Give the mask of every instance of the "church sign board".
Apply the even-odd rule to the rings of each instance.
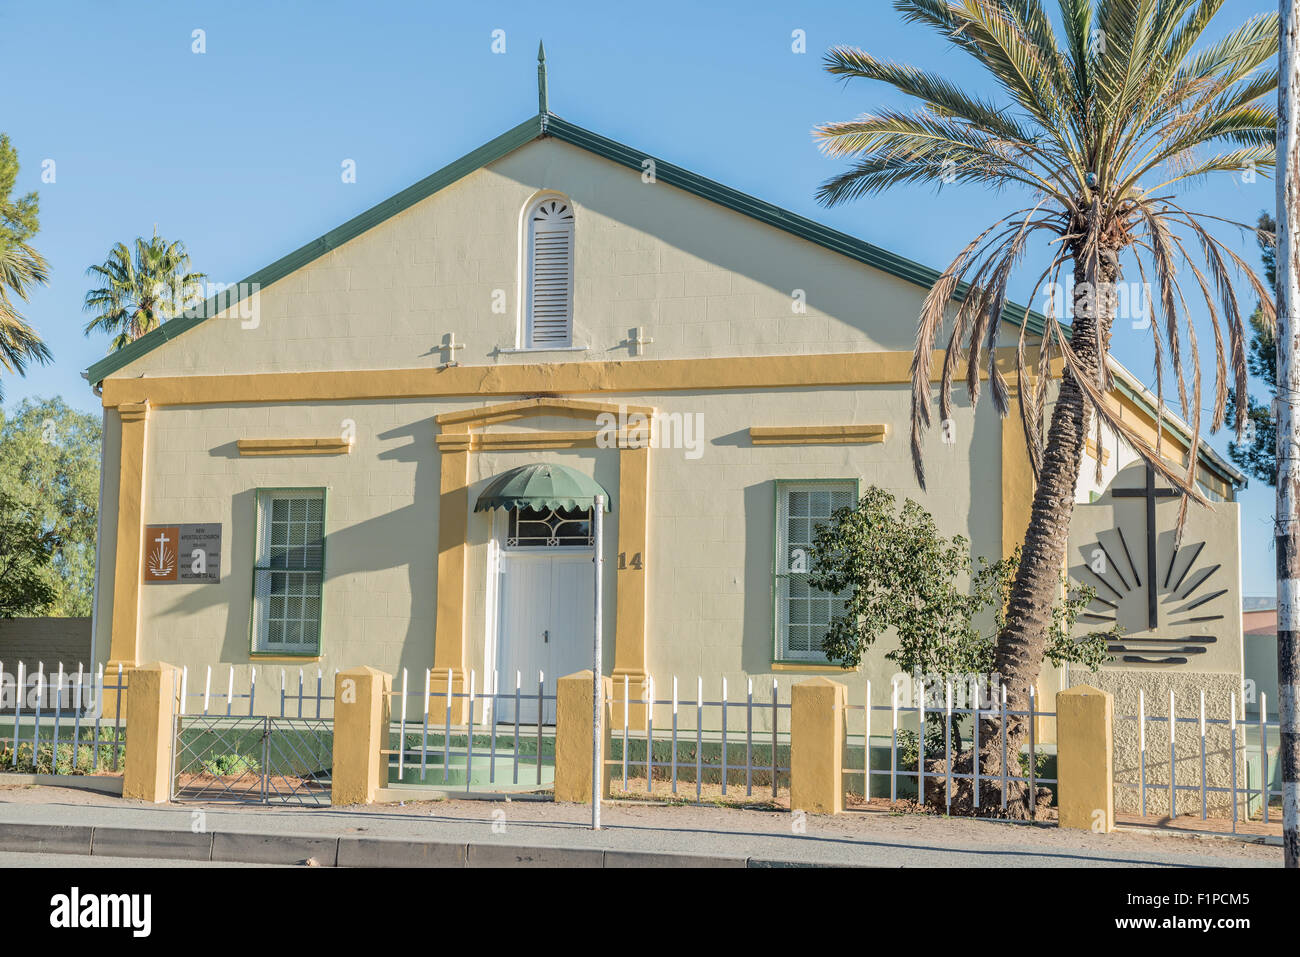
[[[143,548],[143,580],[145,584],[182,583],[194,584],[219,583],[222,525],[207,524],[147,525]]]

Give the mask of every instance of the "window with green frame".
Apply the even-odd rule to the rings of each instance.
[[[843,601],[834,595],[813,588],[808,582],[811,559],[811,546],[817,527],[828,522],[838,508],[854,506],[857,500],[858,484],[854,479],[840,480],[778,480],[776,484],[776,524],[774,574],[776,657],[777,661],[806,661],[823,663],[827,660],[821,646],[832,618],[843,611]]]
[[[324,516],[325,494],[324,489],[275,489],[259,491],[257,497],[257,548],[254,577],[252,627],[252,649],[254,653],[271,653],[314,656],[319,654],[324,563]]]

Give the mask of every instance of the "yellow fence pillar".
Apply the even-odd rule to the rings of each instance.
[[[361,666],[336,674],[331,803],[337,805],[368,804],[373,802],[386,777],[388,761],[382,750],[387,746],[392,676],[371,667]]]
[[[127,672],[130,690],[125,703],[127,745],[123,783],[123,797],[159,803],[170,801],[172,785],[171,761],[181,673],[177,667],[163,662],[155,662],[132,668]]]
[[[592,784],[592,740],[593,682],[591,669],[560,678],[558,682],[555,751],[554,800],[590,804]],[[604,762],[609,752],[610,739],[612,683],[610,677],[603,677],[602,684],[604,701],[602,705],[602,740],[601,745],[602,795],[608,797],[610,789],[610,772]]]
[[[1058,694],[1056,698],[1057,728],[1059,826],[1106,833],[1114,829],[1113,774],[1113,698],[1110,694],[1086,685],[1071,688]]]
[[[845,731],[847,692],[845,685],[819,677],[795,684],[792,689],[791,710],[791,809],[818,813],[841,813],[844,807],[843,754]]]

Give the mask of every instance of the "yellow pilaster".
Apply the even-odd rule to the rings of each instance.
[[[1057,730],[1059,826],[1108,833],[1114,828],[1113,779],[1113,695],[1089,686],[1077,686],[1057,694],[1056,698]]]
[[[171,758],[179,691],[179,669],[171,664],[155,662],[131,669],[129,673],[130,694],[126,698],[126,731],[127,743],[123,783],[123,797],[158,803],[168,802],[171,797]]]
[[[469,506],[468,471],[469,451],[444,451],[440,452],[441,470],[438,545],[437,609],[434,642],[434,664],[431,679],[431,721],[446,721],[447,676],[450,671],[453,694],[461,694],[465,691],[466,668],[465,597],[467,550],[467,526]],[[467,712],[467,698],[452,698],[452,724],[465,723]]]
[[[845,685],[818,676],[793,685],[791,702],[791,809],[831,814],[843,812],[844,804],[843,763],[847,693]]]
[[[649,474],[649,448],[622,448],[619,455],[618,549],[622,557],[622,567],[615,562],[616,601],[616,618],[613,678],[615,695],[614,718],[620,727],[623,720],[623,682],[627,680],[629,701],[644,702],[646,695],[646,617],[649,565],[648,544]],[[632,727],[641,727],[645,720],[645,705],[631,704],[628,719]]]
[[[367,666],[362,666],[337,673],[335,692],[331,803],[337,805],[371,804],[385,781],[388,757],[380,752],[386,746],[390,712],[391,675]]]
[[[555,801],[590,803],[592,782],[592,721],[593,689],[592,671],[588,670],[560,678],[558,682],[554,788]],[[612,690],[610,677],[602,678],[604,701],[601,748],[602,795],[608,796],[610,789],[610,770],[604,762],[609,753],[611,715],[608,704]]]
[[[119,662],[128,667],[137,664],[139,653],[139,593],[142,576],[141,565],[144,523],[143,510],[146,482],[147,423],[150,407],[148,401],[136,403],[123,403],[117,407],[120,420],[120,471],[118,495],[116,541],[113,580],[113,612],[108,671],[115,671]]]

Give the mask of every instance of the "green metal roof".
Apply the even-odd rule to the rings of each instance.
[[[84,374],[92,385],[219,312],[240,302],[248,288],[264,288],[475,171],[546,135],[640,172],[648,154],[589,131],[550,113],[541,113],[244,279],[238,287],[239,297],[231,289],[219,303],[217,296],[207,301],[195,316],[177,316],[125,347],[92,364]],[[656,179],[927,289],[937,280],[941,273],[884,249],[656,158]],[[1018,327],[1024,317],[1024,307],[1008,303],[1003,317]],[[1042,334],[1044,318],[1031,310],[1028,329],[1036,335]],[[963,284],[955,296],[959,301],[967,291]]]
[[[593,509],[596,495],[604,496],[605,511],[611,511],[610,496],[594,479],[569,467],[557,464],[539,463],[514,468],[492,479],[477,498],[474,511],[488,511],[498,508],[569,509]]]

